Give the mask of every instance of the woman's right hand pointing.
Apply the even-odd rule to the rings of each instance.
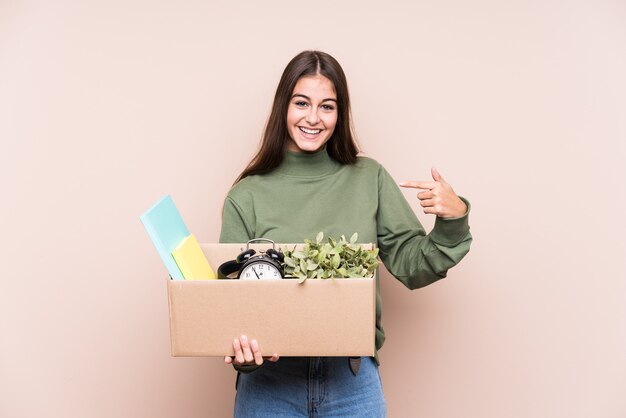
[[[226,364],[245,365],[251,365],[255,364],[259,366],[263,363],[264,359],[259,348],[258,342],[253,339],[249,342],[246,336],[242,335],[241,337],[233,341],[234,357],[226,356],[224,360]],[[279,359],[278,354],[274,353],[271,357],[264,357],[270,361],[275,362]]]
[[[420,204],[423,208],[424,213],[429,214],[434,214],[439,217],[444,218],[455,218],[463,216],[467,211],[467,206],[456,194],[450,185],[445,181],[434,166],[431,170],[433,181],[407,181],[399,183],[401,187],[425,190],[417,194]]]

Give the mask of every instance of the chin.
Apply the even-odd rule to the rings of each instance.
[[[303,145],[297,145],[298,148],[303,152],[316,152],[322,148],[323,146],[323,144],[315,144],[317,145],[311,144],[305,144]]]

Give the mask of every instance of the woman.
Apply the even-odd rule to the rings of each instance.
[[[330,55],[317,51],[305,51],[294,57],[285,69],[278,85],[271,113],[257,154],[237,179],[225,201],[220,242],[245,242],[254,238],[268,238],[278,242],[302,242],[304,238],[313,238],[320,231],[333,238],[358,232],[360,241],[377,243],[381,259],[391,274],[411,289],[422,287],[446,276],[447,270],[456,264],[469,250],[471,239],[468,223],[468,202],[457,196],[436,170],[432,169],[433,181],[400,183],[405,187],[421,189],[417,195],[424,212],[437,216],[433,230],[427,235],[393,179],[380,164],[369,158],[357,157],[358,149],[352,134],[349,97],[346,79],[340,64]],[[234,416],[274,417],[279,416],[332,416],[385,417],[385,404],[378,372],[378,358],[363,358],[360,362],[346,358],[280,358],[276,352],[264,363],[258,342],[242,336],[233,342],[235,356],[224,360],[239,370]],[[384,333],[381,323],[379,284],[377,279],[376,350],[384,344]]]

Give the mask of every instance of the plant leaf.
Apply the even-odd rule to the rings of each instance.
[[[296,263],[295,262],[291,257],[285,256],[284,259],[285,264],[290,267],[296,267]]]
[[[343,250],[344,249],[340,246],[336,246],[330,250],[328,254],[333,255],[340,254]]]
[[[331,264],[333,268],[338,268],[340,264],[341,258],[340,260],[339,254],[334,254],[336,255],[333,255]]]

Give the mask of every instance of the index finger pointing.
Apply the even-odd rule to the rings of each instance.
[[[429,190],[434,188],[437,186],[437,182],[431,181],[404,181],[398,184],[402,187],[408,188],[425,189],[429,189]]]

